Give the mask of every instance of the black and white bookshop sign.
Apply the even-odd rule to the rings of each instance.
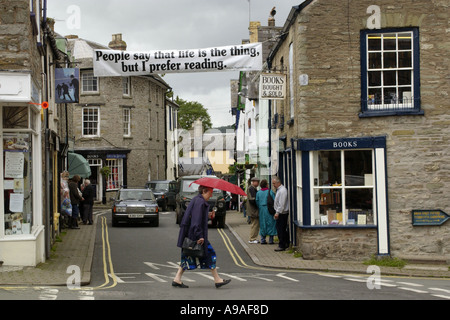
[[[261,74],[260,79],[260,95],[259,100],[266,99],[280,100],[285,99],[286,95],[286,75],[282,74]]]

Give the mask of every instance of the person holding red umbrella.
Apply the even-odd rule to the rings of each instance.
[[[181,253],[181,263],[176,275],[171,286],[182,288],[189,288],[181,280],[183,274],[185,270],[189,270],[196,269],[198,265],[203,269],[210,269],[213,276],[216,288],[226,285],[232,280],[223,280],[218,274],[216,267],[216,254],[212,246],[208,240],[208,217],[214,218],[214,211],[209,212],[209,206],[208,201],[213,193],[213,188],[200,185],[198,195],[194,197],[188,206],[180,224],[180,231],[177,246],[181,248],[185,237],[195,241],[199,244],[203,244],[204,254],[202,258],[194,258]]]

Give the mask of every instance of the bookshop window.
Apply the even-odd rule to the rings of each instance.
[[[374,217],[375,210],[373,173],[374,169],[373,150],[339,150],[335,151],[316,151],[312,152],[313,161],[312,172],[313,181],[312,186],[312,194],[314,198],[312,209],[312,224],[325,226],[330,225],[374,225],[376,221]]]
[[[30,234],[32,222],[32,135],[29,133],[21,133],[17,132],[11,133],[4,132],[3,134],[4,190],[4,213],[5,235],[13,235]],[[23,115],[28,114],[25,111]]]

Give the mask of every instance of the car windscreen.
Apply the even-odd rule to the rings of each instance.
[[[121,190],[119,196],[119,200],[124,200],[122,201],[129,200],[150,200],[155,201],[155,198],[153,194],[154,193],[149,190]]]
[[[198,192],[198,189],[199,185],[195,183],[194,184],[192,180],[183,180],[182,188],[183,192]],[[221,193],[222,191],[218,189],[214,189],[213,192],[216,193]]]
[[[161,182],[151,182],[146,186],[149,188],[153,190],[162,190],[166,191],[169,190],[169,183]]]

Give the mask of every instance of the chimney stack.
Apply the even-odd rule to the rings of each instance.
[[[127,47],[127,46],[126,42],[122,40],[122,34],[120,33],[118,34],[113,34],[112,36],[112,40],[108,45],[108,47],[114,50],[120,50],[125,51]]]

